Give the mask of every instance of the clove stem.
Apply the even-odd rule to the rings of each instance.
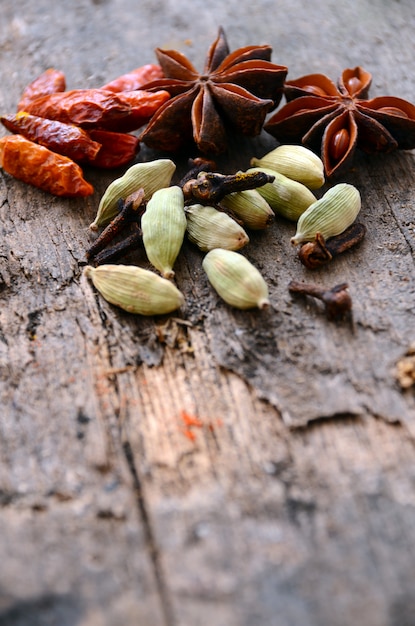
[[[186,200],[203,203],[217,203],[230,193],[257,188],[273,181],[275,177],[264,172],[239,172],[233,175],[224,175],[214,172],[200,172],[196,179],[188,180],[183,187],[183,192]]]
[[[144,200],[144,190],[141,188],[129,196],[125,200],[121,199],[118,201],[119,213],[108,225],[96,239],[85,253],[88,260],[92,259],[108,245],[121,231],[126,224],[136,219],[138,209],[142,204]]]
[[[330,262],[333,258],[353,247],[362,241],[366,233],[366,228],[364,224],[355,222],[342,233],[325,240],[321,233],[317,233],[314,241],[303,244],[299,249],[298,256],[302,264],[309,269],[315,269]]]
[[[137,245],[142,242],[142,232],[140,227],[135,223],[136,228],[133,233],[116,244],[114,246],[108,247],[102,250],[94,257],[93,261],[95,266],[100,265],[118,260],[124,256],[129,252],[137,248]]]
[[[289,292],[314,297],[323,302],[328,319],[333,320],[343,317],[347,313],[351,311],[352,307],[352,301],[348,289],[348,283],[342,283],[337,285],[330,289],[326,289],[310,283],[303,283],[295,281],[291,281],[288,286]]]

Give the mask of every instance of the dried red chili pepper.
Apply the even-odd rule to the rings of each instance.
[[[108,90],[114,92],[129,91],[141,89],[144,84],[163,77],[163,73],[160,65],[152,64],[146,64],[118,77],[112,81],[102,86],[101,89]]]
[[[131,113],[131,105],[126,101],[119,98],[118,94],[98,89],[77,89],[39,97],[26,105],[26,112],[42,117],[76,125],[86,128],[103,126],[106,122],[120,120]]]
[[[54,195],[70,197],[91,195],[94,191],[92,186],[84,179],[81,168],[70,159],[51,151],[44,147],[32,142],[21,135],[18,134],[0,138],[0,166],[7,172],[16,178],[24,182],[35,186]]]
[[[60,71],[53,68],[50,68],[42,74],[28,85],[24,90],[18,105],[17,110],[20,111],[25,110],[29,103],[39,97],[65,91],[66,87],[66,82],[64,74]]]
[[[88,159],[88,163],[96,167],[108,169],[120,167],[127,164],[134,159],[140,148],[139,140],[136,136],[129,134],[97,129],[93,129],[88,132],[91,139],[102,145],[99,151],[93,159]]]
[[[142,90],[135,90],[131,91],[123,91],[116,94],[119,99],[127,106],[131,107],[128,115],[119,119],[108,119],[99,123],[99,127],[119,132],[130,132],[138,129],[145,125],[156,112],[166,101],[170,99],[170,95],[167,91],[161,90],[154,92],[154,93]]]
[[[102,168],[114,168],[122,166],[130,162],[136,155],[139,150],[139,139],[132,135],[103,130],[92,130],[88,132],[78,126],[36,116],[24,112],[20,112],[15,115],[4,115],[0,119],[4,126],[13,133],[21,134],[28,139],[81,163],[87,163]]]
[[[66,156],[76,161],[90,161],[97,157],[101,147],[97,140],[92,139],[86,131],[77,126],[32,115],[22,111],[14,115],[4,115],[0,119],[3,124],[9,131],[22,135],[28,139],[62,155]]]

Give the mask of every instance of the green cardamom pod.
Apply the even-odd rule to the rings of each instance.
[[[213,249],[205,256],[202,265],[212,286],[223,300],[230,305],[240,309],[247,309],[256,307],[263,309],[269,306],[269,297],[267,284],[257,268],[252,265],[246,258],[237,252],[221,249]]]
[[[297,224],[297,231],[294,237],[291,238],[291,243],[294,245],[309,241],[313,241],[319,232],[325,240],[337,235],[345,231],[355,220],[361,208],[361,199],[359,191],[352,185],[347,183],[340,183],[330,189],[318,200],[311,205],[300,217]]]
[[[297,221],[299,217],[316,199],[312,192],[306,186],[279,173],[266,168],[250,168],[247,172],[256,171],[261,171],[274,176],[274,181],[257,188],[257,190],[275,212],[285,218],[292,221]]]
[[[230,250],[239,250],[249,242],[249,237],[243,228],[233,219],[227,214],[212,207],[199,204],[194,204],[185,208],[185,212],[187,221],[187,235],[189,240],[198,246],[200,250],[207,251],[217,248],[222,248]]]
[[[269,169],[284,175],[287,177],[303,184],[310,189],[319,189],[325,182],[323,161],[316,154],[306,147],[298,145],[281,145],[268,153],[261,158],[251,158],[251,166]]]
[[[184,304],[184,297],[174,284],[151,271],[136,266],[103,264],[97,267],[87,266],[84,271],[86,277],[90,278],[95,287],[106,300],[128,312],[147,316],[166,314],[178,309]]]
[[[173,266],[180,251],[186,231],[187,223],[184,208],[184,196],[181,188],[177,186],[172,186],[157,190],[147,204],[146,211],[142,217],[141,224],[144,247],[149,260],[155,268],[159,270],[166,279],[174,276]]]
[[[257,230],[264,229],[271,224],[275,216],[273,211],[268,203],[261,195],[256,188],[251,190],[245,190],[228,194],[220,201],[220,205],[229,210],[238,218],[242,221],[245,226],[253,230]]]
[[[144,199],[149,200],[154,192],[169,185],[176,168],[175,164],[170,159],[159,159],[154,161],[139,163],[135,164],[128,169],[123,176],[113,181],[107,188],[100,201],[95,219],[90,226],[90,230],[96,230],[101,226],[108,224],[118,213],[117,207],[119,199],[125,199],[132,193],[141,188],[144,188]]]

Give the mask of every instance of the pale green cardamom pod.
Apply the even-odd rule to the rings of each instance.
[[[189,240],[198,246],[200,250],[207,251],[217,248],[222,248],[230,250],[239,250],[249,242],[249,237],[243,228],[233,219],[229,215],[210,206],[206,206],[199,204],[194,204],[185,208],[185,212],[187,221],[187,235]]]
[[[154,161],[139,163],[135,164],[128,169],[123,176],[113,181],[107,188],[100,201],[96,217],[90,226],[90,230],[96,230],[110,222],[118,213],[117,207],[119,199],[125,199],[132,193],[141,188],[144,188],[144,200],[149,200],[154,192],[169,185],[176,168],[175,164],[170,159],[159,159]]]
[[[301,183],[310,189],[319,189],[325,182],[323,161],[316,154],[306,147],[298,145],[281,145],[268,153],[261,158],[251,158],[251,165],[255,167],[263,167],[275,171]]]
[[[300,217],[297,224],[297,231],[295,235],[291,240],[292,245],[297,245],[301,243],[314,240],[317,233],[319,233],[326,239],[342,233],[354,222],[361,208],[361,199],[359,191],[352,185],[347,183],[340,183],[330,189],[318,200],[309,207]]]
[[[316,201],[316,197],[306,186],[283,175],[275,171],[263,167],[259,168],[251,168],[247,170],[248,172],[257,171],[262,171],[270,175],[274,176],[274,181],[257,188],[257,190],[275,212],[285,218],[292,221],[297,221],[299,217],[310,205]]]
[[[232,193],[227,195],[220,201],[220,205],[233,212],[234,215],[241,220],[246,227],[255,230],[264,229],[271,224],[275,216],[273,211],[268,203],[262,196],[257,189],[251,189]]]
[[[84,271],[85,275],[92,280],[95,287],[107,301],[130,313],[145,315],[155,315],[166,314],[178,309],[184,304],[184,297],[174,284],[151,271],[135,266],[105,264],[97,267],[87,266]]]
[[[172,278],[174,274],[173,267],[181,248],[186,230],[187,224],[184,208],[184,197],[181,189],[177,185],[157,190],[147,204],[146,211],[142,217],[141,224],[144,247],[148,258],[152,265],[166,278]]]
[[[213,249],[205,256],[202,265],[212,286],[223,300],[230,305],[240,309],[248,309],[256,307],[263,309],[270,305],[267,284],[257,268],[252,265],[246,258],[237,252],[221,249]]]

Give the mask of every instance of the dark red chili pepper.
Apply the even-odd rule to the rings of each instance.
[[[89,161],[94,159],[99,153],[101,146],[97,141],[92,139],[86,131],[77,126],[32,115],[22,111],[14,115],[5,115],[0,118],[2,123],[9,131],[22,135],[28,139],[62,155],[66,156],[76,161]]]
[[[85,128],[98,127],[110,121],[114,122],[128,116],[131,112],[131,105],[124,99],[120,99],[118,95],[112,92],[98,89],[78,89],[39,97],[26,105],[26,111],[34,115],[77,125]]]
[[[94,189],[84,178],[81,168],[72,160],[49,150],[27,139],[21,135],[18,134],[0,138],[0,166],[7,172],[16,178],[24,182],[35,186],[54,195],[71,197],[92,195]]]
[[[102,128],[119,132],[130,132],[136,130],[146,124],[158,109],[170,98],[170,94],[166,91],[162,90],[153,93],[142,90],[135,90],[131,91],[123,91],[116,94],[119,99],[127,106],[131,107],[129,114],[122,118],[101,121],[98,125]]]
[[[88,159],[88,163],[94,166],[106,169],[120,167],[127,164],[134,159],[140,148],[139,140],[136,136],[125,133],[121,133],[97,129],[88,131],[91,139],[102,145],[99,151],[93,159]]]
[[[24,90],[17,108],[18,111],[26,110],[28,104],[38,97],[49,95],[53,93],[64,92],[66,88],[66,83],[64,74],[60,71],[53,68],[50,68],[42,74],[28,85]]]
[[[159,79],[164,77],[163,72],[160,66],[155,64],[146,64],[118,77],[100,88],[114,92],[138,90],[146,83]]]

